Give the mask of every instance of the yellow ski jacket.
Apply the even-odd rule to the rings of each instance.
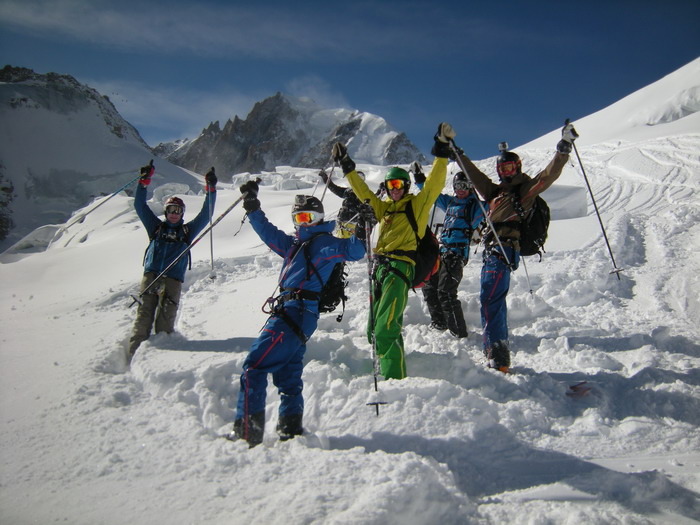
[[[430,210],[445,186],[448,159],[436,157],[431,170],[425,182],[422,190],[417,194],[406,194],[399,201],[395,202],[389,197],[385,200],[380,200],[354,170],[346,175],[351,187],[361,202],[369,201],[379,222],[379,235],[376,247],[374,249],[375,254],[405,261],[415,264],[411,257],[400,252],[415,252],[417,248],[415,234],[407,218],[405,211],[407,204],[411,202],[418,227],[419,237],[423,237],[429,218]]]

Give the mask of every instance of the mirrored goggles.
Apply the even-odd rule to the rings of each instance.
[[[466,181],[460,181],[462,180],[455,182],[453,185],[455,190],[458,191],[467,191],[471,189],[472,187],[470,183]]]
[[[510,177],[514,176],[517,172],[517,163],[514,161],[506,161],[508,162],[499,163],[497,166],[497,171],[500,177]]]
[[[300,211],[292,214],[292,220],[296,226],[313,224],[319,222],[324,218],[324,214],[322,213],[310,211]]]
[[[166,209],[166,214],[171,214],[182,215],[183,211],[182,207],[181,206],[173,205],[169,205]]]
[[[405,181],[402,179],[391,179],[386,181],[385,181],[387,189],[387,190],[402,189],[403,189],[405,185]]]

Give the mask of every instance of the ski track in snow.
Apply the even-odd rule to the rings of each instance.
[[[613,268],[599,229],[597,236],[577,249],[548,252],[540,264],[532,257],[527,262],[534,292],[531,296],[523,270],[514,273],[508,302],[514,371],[507,376],[485,368],[480,344],[479,295],[480,253],[471,257],[459,291],[471,336],[465,341],[431,331],[422,295],[410,295],[404,331],[409,379],[381,381],[375,395],[365,330],[368,281],[365,261],[349,265],[349,298],[342,324],[326,313],[308,346],[304,373],[307,435],[282,444],[273,435],[279,396],[269,386],[265,443],[254,449],[219,437],[231,429],[242,363],[266,316],[259,310],[266,296],[273,294],[281,259],[258,245],[236,257],[216,257],[213,280],[208,262],[197,261],[185,280],[176,334],[154,336],[140,348],[129,371],[123,361],[134,312],[126,307],[138,282],[110,281],[110,290],[93,292],[87,306],[63,312],[56,303],[44,306],[80,335],[80,326],[101,327],[102,338],[57,336],[57,344],[73,344],[77,353],[93,357],[71,370],[68,392],[56,391],[35,419],[2,429],[3,443],[19,443],[2,460],[0,508],[6,509],[6,522],[67,520],[74,523],[153,523],[175,516],[180,523],[498,523],[690,523],[700,520],[700,381],[699,278],[700,225],[698,136],[653,141],[634,147],[603,145],[580,152],[621,272],[621,280],[607,273]],[[125,202],[111,204],[99,224],[86,220],[57,250],[80,250],[94,241],[89,230],[109,227],[139,230]],[[24,307],[14,298],[3,298],[8,321],[18,322]],[[588,395],[572,399],[566,395],[568,387],[583,380],[593,388]],[[367,401],[384,400],[378,418]],[[551,154],[534,154],[535,163],[545,164]],[[40,486],[41,502],[26,495]],[[579,170],[575,155],[568,170]]]

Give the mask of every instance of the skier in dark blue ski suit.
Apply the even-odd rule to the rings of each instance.
[[[164,204],[165,221],[153,214],[146,201],[147,189],[155,168],[151,165],[141,168],[141,175],[135,194],[134,207],[149,236],[150,241],[144,257],[144,274],[141,284],[141,292],[150,287],[149,291],[142,295],[142,300],[138,308],[129,344],[129,362],[140,344],[149,337],[153,327],[156,333],[164,332],[173,333],[182,286],[190,257],[184,256],[160,279],[160,283],[152,286],[153,281],[186,249],[191,241],[207,226],[216,200],[216,186],[217,180],[213,167],[206,175],[206,196],[201,211],[193,220],[185,224],[183,219],[185,210],[185,203],[179,197],[170,197]]]
[[[422,289],[431,318],[431,328],[440,331],[449,330],[452,335],[459,338],[467,337],[468,333],[461,303],[457,296],[458,288],[463,276],[463,268],[468,261],[472,235],[484,219],[483,212],[471,183],[462,171],[454,174],[453,181],[454,196],[443,193],[438,198],[435,205],[446,213],[440,234],[440,268]],[[421,188],[425,177],[418,163],[414,162],[411,167],[417,186]]]
[[[334,221],[323,222],[323,204],[315,197],[297,195],[291,212],[296,231],[295,235],[287,234],[269,222],[262,210],[257,196],[258,184],[251,180],[239,188],[246,196],[244,203],[252,227],[264,242],[276,253],[285,259],[279,278],[280,295],[269,302],[271,314],[243,364],[234,430],[228,437],[232,439],[244,439],[252,447],[262,442],[264,432],[267,377],[270,373],[281,397],[277,430],[282,441],[303,434],[302,419],[304,410],[302,372],[306,343],[316,329],[319,316],[318,299],[322,286],[321,282],[326,283],[336,263],[359,260],[365,255],[364,228],[358,228],[356,234],[344,240],[330,235],[335,226]],[[308,260],[316,269],[309,267]]]

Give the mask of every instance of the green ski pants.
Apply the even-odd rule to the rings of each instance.
[[[373,284],[374,288],[374,327],[368,322],[368,338],[371,345],[373,329],[376,342],[376,348],[380,363],[381,374],[387,379],[403,379],[407,376],[404,355],[404,347],[402,334],[403,316],[407,303],[409,287],[408,282],[412,281],[414,273],[414,266],[408,262],[395,259],[385,259],[378,263],[375,271]]]

